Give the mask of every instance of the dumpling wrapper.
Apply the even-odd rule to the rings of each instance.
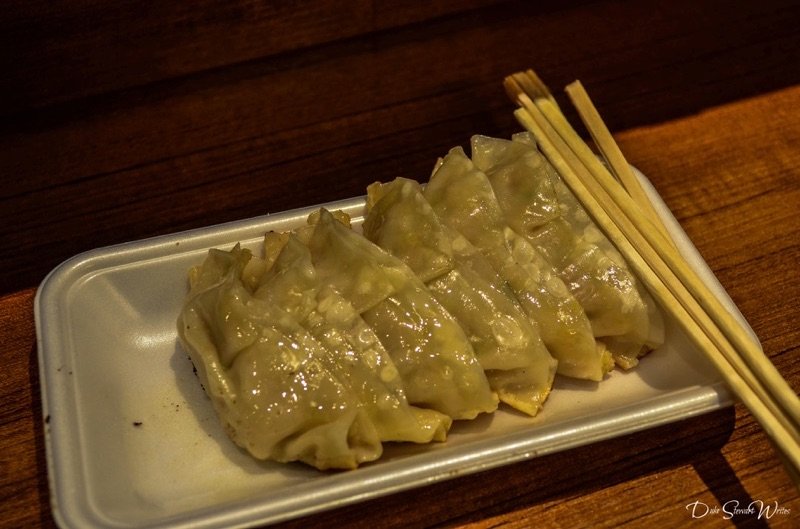
[[[401,376],[409,403],[441,412],[455,419],[471,419],[482,413],[488,413],[496,410],[498,399],[492,390],[468,340],[458,323],[436,300],[407,266],[359,234],[337,222],[329,212],[323,209],[308,243],[314,264],[323,282],[331,285],[347,299],[376,333],[393,360]]]
[[[480,250],[511,288],[528,316],[538,324],[542,339],[550,352],[558,361],[558,372],[568,376],[598,381],[613,367],[613,361],[603,345],[595,342],[590,323],[583,309],[541,254],[522,237],[508,226],[488,178],[478,169],[459,147],[451,150],[438,167],[425,188],[423,194],[443,223],[454,229]]]
[[[552,168],[536,149],[531,150],[531,146],[523,143],[477,135],[471,138],[472,163],[488,177],[507,224],[520,235],[527,237],[533,234],[541,227],[561,216],[560,206],[552,178],[549,172]],[[532,173],[540,177],[531,178]]]
[[[627,369],[637,364],[637,357],[663,341],[663,322],[651,297],[629,269],[624,259],[592,221],[553,168],[540,152],[529,133],[514,135],[513,141],[476,136],[472,139],[474,163],[489,177],[510,226],[521,234],[543,254],[579,301],[590,319],[594,335],[607,345],[617,364]],[[538,221],[553,213],[552,202],[558,203],[558,215],[542,223]],[[533,198],[529,201],[509,198],[514,196]],[[542,210],[538,218],[529,212]]]
[[[512,294],[492,284],[485,273],[491,266],[487,263],[480,269],[481,273],[475,270],[477,263],[485,260],[465,239],[443,226],[423,196],[420,186],[416,181],[399,178],[387,184],[373,184],[368,189],[368,213],[362,228],[365,236],[403,261],[424,281],[429,291],[456,319],[468,337],[493,389],[502,401],[532,416],[540,410],[550,391],[555,373],[556,363],[543,344],[536,328],[524,314]],[[454,237],[459,239],[456,243],[460,253],[453,250]]]
[[[260,279],[255,296],[279,307],[296,319],[321,344],[332,353],[329,358],[334,362],[329,368],[355,395],[375,427],[381,441],[404,441],[420,443],[444,440],[452,421],[449,417],[436,411],[409,406],[399,372],[375,333],[363,320],[350,303],[329,286],[322,285],[312,263],[310,250],[295,235],[289,235],[272,266]]]
[[[192,274],[192,288],[177,321],[178,334],[196,369],[199,378],[229,436],[240,446],[257,458],[282,462],[301,461],[320,469],[350,469],[381,456],[382,448],[377,432],[355,396],[328,368],[327,351],[303,329],[273,305],[254,298],[240,278],[251,253],[238,247],[230,252],[211,250],[203,266]]]

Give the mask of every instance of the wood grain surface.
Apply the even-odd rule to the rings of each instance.
[[[54,527],[47,482],[33,308],[35,288],[58,262],[91,248],[363,194],[367,183],[403,175],[425,181],[436,158],[476,133],[507,135],[518,129],[501,85],[503,75],[533,66],[556,91],[577,77],[582,80],[631,162],[648,176],[759,337],[765,351],[795,390],[800,389],[800,278],[800,67],[800,7],[793,2],[649,1],[550,2],[443,1],[424,6],[415,2],[196,2],[111,2],[85,0],[68,2],[10,1],[0,15],[0,95],[0,353],[0,527]],[[740,405],[689,420],[288,522],[281,527],[471,527],[798,527],[800,498],[755,420]],[[774,501],[791,512],[766,519],[744,514],[729,520],[720,514],[692,519],[685,505],[698,500],[709,505]]]

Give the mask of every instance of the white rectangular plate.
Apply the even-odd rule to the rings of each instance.
[[[223,432],[177,340],[175,322],[187,289],[186,271],[202,261],[209,247],[229,248],[238,241],[256,250],[266,230],[286,230],[304,222],[309,208],[91,251],[74,257],[53,270],[36,293],[35,311],[51,497],[55,518],[62,527],[230,528],[272,523],[667,423],[729,405],[732,399],[715,372],[672,322],[668,322],[666,343],[630,373],[615,372],[600,385],[559,378],[542,414],[533,419],[502,409],[492,415],[455,425],[446,443],[422,446],[400,445],[388,447],[382,460],[353,471],[326,474],[304,466],[257,462],[234,445]],[[743,318],[649,183],[642,178],[687,259],[737,318]],[[330,209],[345,209],[358,221],[363,212],[363,197],[325,205]]]

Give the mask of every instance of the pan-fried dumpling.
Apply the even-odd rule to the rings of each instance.
[[[250,256],[248,252],[237,247],[231,252],[211,250],[202,268],[193,274],[193,286],[178,320],[179,337],[195,366],[200,379],[230,437],[255,457],[283,462],[301,461],[319,468],[354,468],[363,462],[377,459],[383,451],[377,432],[352,391],[331,372],[327,351],[291,318],[271,304],[253,297],[240,278]]]
[[[535,233],[538,228],[561,216],[560,206],[555,188],[548,172],[550,166],[543,157],[538,155],[538,150],[532,153],[529,145],[517,142],[476,135],[471,138],[472,161],[478,169],[486,174],[503,212],[507,224],[517,233],[526,237]],[[531,179],[531,172],[546,174],[542,177]]]
[[[626,368],[635,366],[637,355],[653,346],[662,328],[657,312],[649,309],[652,301],[630,271],[621,256],[590,219],[577,200],[563,183],[555,170],[538,150],[529,134],[520,134],[513,141],[477,136],[472,138],[473,161],[489,177],[507,221],[514,230],[521,234],[542,253],[581,304],[590,320],[594,335],[606,344],[619,365]],[[655,321],[655,337],[650,337],[651,320]],[[552,215],[554,201],[558,205],[556,217]]]
[[[477,169],[460,147],[449,152],[431,178],[423,193],[441,221],[462,235],[482,252],[514,292],[526,313],[538,323],[542,338],[549,351],[558,361],[558,372],[570,376],[599,381],[614,365],[604,346],[595,342],[589,322],[583,309],[567,289],[562,280],[555,275],[543,256],[521,236],[509,228],[486,175]]]
[[[424,281],[429,291],[454,316],[469,338],[493,390],[498,393],[500,400],[530,415],[535,415],[540,409],[552,386],[556,364],[542,342],[535,327],[524,314],[515,299],[503,290],[496,288],[469,265],[483,259],[473,247],[471,259],[461,259],[471,245],[462,237],[458,244],[462,254],[453,251],[453,232],[442,225],[423,196],[419,184],[411,180],[398,178],[387,184],[373,184],[368,189],[368,212],[362,229],[366,237],[402,260]]]
[[[456,419],[472,419],[480,413],[495,411],[498,399],[492,391],[470,344],[462,329],[455,320],[436,300],[407,266],[357,233],[337,222],[329,212],[323,210],[308,243],[314,264],[323,282],[332,286],[348,300],[378,336],[394,362],[403,381],[408,401],[413,405],[434,409]]]
[[[436,411],[409,406],[398,371],[376,335],[347,301],[331,287],[322,285],[313,266],[309,249],[293,235],[289,235],[274,264],[261,278],[255,296],[279,307],[297,320],[321,344],[332,353],[329,357],[334,362],[329,368],[356,396],[375,427],[381,441],[407,441],[421,443],[444,440],[451,423],[451,418]]]

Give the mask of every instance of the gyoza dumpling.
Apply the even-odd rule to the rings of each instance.
[[[551,167],[543,157],[538,154],[538,150],[531,152],[530,145],[477,135],[471,138],[472,161],[476,168],[485,173],[489,179],[507,224],[519,234],[526,237],[533,234],[541,227],[561,216],[560,206],[554,184],[549,172]],[[531,172],[543,175],[538,178],[531,178]]]
[[[481,251],[514,292],[526,313],[537,323],[543,340],[549,351],[558,361],[558,372],[570,376],[599,381],[613,366],[610,356],[603,346],[595,342],[589,322],[583,309],[567,289],[562,280],[555,275],[543,256],[522,237],[508,227],[490,183],[485,174],[478,170],[459,147],[450,151],[431,178],[423,194],[442,221],[462,235]]]
[[[452,421],[451,417],[441,412],[409,405],[405,392],[404,383],[397,368],[375,332],[353,308],[349,302],[331,288],[325,286],[319,292],[317,310],[311,313],[306,321],[311,333],[327,347],[337,353],[336,358],[339,364],[340,379],[345,380],[360,399],[373,423],[382,441],[402,441],[420,443],[445,440]]]
[[[555,191],[560,205],[561,217],[570,224],[574,232],[580,233],[584,239],[597,246],[601,252],[627,273],[646,308],[648,324],[641,326],[625,335],[609,336],[603,338],[619,359],[630,358],[628,368],[636,364],[636,355],[659,346],[663,343],[665,330],[662,312],[648,291],[630,270],[628,264],[613,244],[597,226],[585,210],[580,202],[553,168],[555,179]],[[516,134],[511,138],[515,142],[535,146],[536,142],[532,135],[528,132]],[[619,365],[626,367],[624,359]],[[644,348],[639,348],[640,343],[644,343]]]
[[[376,333],[393,360],[403,381],[408,401],[413,405],[434,409],[456,419],[472,419],[480,413],[495,411],[498,399],[492,391],[470,344],[457,322],[432,296],[407,266],[357,233],[338,222],[324,209],[309,241],[313,262],[323,282],[332,286],[347,299]]]
[[[482,275],[472,267],[484,259],[465,239],[443,226],[423,196],[417,181],[399,178],[388,184],[373,184],[368,189],[368,213],[362,229],[366,237],[402,260],[424,281],[429,291],[456,319],[467,335],[494,391],[498,393],[500,400],[530,415],[536,415],[550,391],[555,373],[556,363],[547,351],[534,326],[524,314],[512,294],[491,284],[492,275]],[[460,238],[456,243],[461,253],[453,251],[454,237]],[[480,269],[483,273],[492,267],[487,263]]]
[[[528,134],[515,136],[514,141],[475,136],[472,141],[474,163],[489,177],[507,221],[514,230],[524,235],[545,257],[581,304],[590,320],[594,334],[608,346],[617,363],[626,368],[635,366],[637,356],[654,345],[663,330],[657,311],[651,315],[652,300],[630,271],[621,256],[589,218],[577,200],[562,182],[556,171],[541,154]],[[553,202],[558,206],[553,217]],[[651,337],[651,319],[655,333]]]
[[[584,238],[594,244],[619,267],[626,270],[647,310],[647,325],[639,325],[627,334],[615,336],[607,336],[602,339],[615,354],[618,364],[626,368],[635,366],[642,353],[656,348],[663,343],[665,330],[662,312],[648,291],[630,270],[627,263],[614,245],[596,225],[578,200],[556,172],[555,188],[558,200],[561,205],[562,218],[567,221],[575,232],[582,233]],[[535,141],[529,133],[522,133],[513,135],[513,141],[535,145]]]
[[[334,468],[354,468],[363,462],[377,459],[382,454],[382,446],[376,430],[351,390],[328,369],[327,351],[280,309],[253,296],[240,279],[251,253],[237,247],[231,252],[211,250],[202,268],[192,274],[193,286],[178,320],[178,334],[196,369],[199,378],[229,436],[256,458],[282,462],[301,461],[321,469]]]
[[[289,235],[274,264],[261,278],[255,296],[276,305],[295,318],[320,343],[332,353],[329,357],[334,363],[327,367],[354,393],[375,427],[381,441],[407,441],[421,443],[444,440],[451,423],[450,417],[435,411],[409,406],[398,371],[376,335],[347,301],[331,287],[322,285],[313,266],[309,249],[293,235]]]

